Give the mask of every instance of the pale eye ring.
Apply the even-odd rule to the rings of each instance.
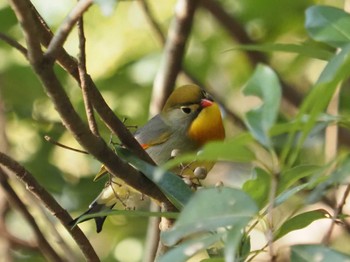
[[[192,111],[192,109],[191,108],[186,106],[182,106],[181,108],[182,112],[186,114],[190,114]]]

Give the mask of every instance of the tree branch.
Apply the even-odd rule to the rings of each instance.
[[[88,124],[91,131],[96,137],[100,137],[99,133],[94,114],[93,108],[91,104],[91,96],[90,92],[89,87],[86,80],[88,75],[87,73],[86,64],[86,59],[85,44],[86,40],[84,32],[83,16],[82,15],[78,22],[79,47],[80,52],[78,58],[78,66],[81,86],[83,97],[85,109],[88,121]]]
[[[0,182],[1,186],[6,194],[7,197],[11,204],[22,214],[33,230],[37,241],[38,246],[44,256],[51,261],[64,261],[56,252],[47,241],[33,217],[29,212],[26,207],[23,203],[9,184],[7,176],[4,171],[0,167]]]
[[[46,52],[45,55],[48,58],[56,58],[57,55],[61,49],[69,34],[72,29],[78,20],[87,9],[91,6],[93,1],[91,0],[80,0],[72,10],[66,18],[59,28],[57,32],[51,40]]]
[[[197,0],[178,0],[175,10],[175,17],[173,20],[169,29],[164,52],[160,68],[156,76],[153,87],[152,97],[152,101],[154,101],[151,106],[150,111],[152,115],[156,114],[164,105],[167,98],[168,98],[174,87],[177,76],[181,69],[182,62],[185,52],[185,48],[191,29],[196,6]]]
[[[14,160],[8,156],[0,152],[0,164],[8,169],[13,172],[16,176],[35,197],[44,204],[45,207],[58,219],[71,235],[78,245],[82,251],[88,261],[99,261],[99,259],[90,243],[86,237],[81,230],[77,227],[71,228],[69,224],[72,220],[71,216],[67,212],[67,211],[60,206],[57,202],[36,180],[31,173],[18,163]]]
[[[91,103],[106,125],[110,129],[112,133],[119,137],[122,144],[133,152],[141,159],[151,164],[155,165],[154,161],[149,156],[143,149],[123,123],[114,113],[108,105],[97,88],[95,84],[88,74],[85,79],[86,81],[87,88],[91,94]],[[80,79],[78,65],[77,61],[72,57],[61,47],[57,50],[57,61],[80,85]],[[33,20],[39,31],[39,37],[42,44],[47,48],[53,36],[52,32],[44,20],[29,1],[28,3],[31,7],[30,10]]]
[[[339,215],[342,214],[344,206],[345,206],[347,198],[348,198],[350,191],[350,185],[349,183],[346,187],[341,199],[334,209],[334,212],[332,217],[332,221],[330,226],[327,232],[322,241],[323,244],[328,245],[329,245],[332,234],[337,220]],[[345,225],[347,224],[348,226],[348,223],[345,223]]]
[[[146,1],[148,0],[140,0],[137,2],[139,2],[144,14],[146,19],[151,26],[151,28],[156,36],[157,36],[159,42],[160,42],[162,46],[164,46],[166,42],[166,39],[162,30],[158,23],[154,17]]]
[[[10,37],[5,34],[0,32],[0,39],[7,43],[8,44],[16,49],[26,57],[27,57],[27,49],[24,47],[19,43]]]
[[[191,82],[200,86],[206,90],[212,95],[214,96],[215,100],[216,101],[217,101],[227,114],[228,117],[238,126],[243,129],[245,129],[245,125],[241,118],[236,114],[227,108],[221,99],[220,100],[218,94],[216,94],[214,89],[207,86],[197,78],[192,75],[186,68],[182,67],[182,72],[183,76],[187,79],[187,81]],[[159,25],[155,19],[147,4],[146,0],[140,0],[141,5],[144,12],[145,16],[151,27],[157,36],[157,37],[162,45],[162,47],[165,43],[165,37],[161,30]],[[156,108],[158,107],[155,100],[152,100],[151,104],[151,108]],[[157,109],[160,110],[160,108]],[[157,112],[152,112],[155,113]]]
[[[37,63],[33,64],[34,70],[42,82],[46,92],[54,104],[57,111],[60,115],[63,122],[66,127],[73,135],[78,142],[92,155],[101,162],[104,163],[107,169],[110,173],[119,177],[132,187],[141,192],[160,202],[171,203],[155,185],[141,174],[126,163],[119,159],[103,140],[93,135],[81,119],[74,109],[70,101],[61,84],[55,74],[51,63],[47,63],[46,59],[42,59],[41,63]],[[124,125],[117,123],[119,131],[125,131],[124,141],[127,136],[125,135],[131,136],[140,149],[141,147],[136,141]],[[26,33],[27,41],[28,42],[34,41],[29,38],[35,38],[36,36],[32,34],[31,28],[25,26],[24,30],[30,30]],[[92,97],[102,97],[98,90],[92,88]],[[109,106],[102,107],[107,104],[103,104],[95,107],[110,110]],[[30,16],[26,14],[26,19],[31,20],[29,24],[33,24],[34,19]],[[115,120],[116,119],[120,120],[110,111],[106,112],[113,115]],[[88,84],[92,83],[91,77],[88,77]],[[27,12],[27,9],[20,9],[20,12]],[[13,0],[13,2],[23,2],[19,0]]]

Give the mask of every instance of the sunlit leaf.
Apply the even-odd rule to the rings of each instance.
[[[318,209],[318,210],[309,211],[304,213],[299,214],[289,219],[285,222],[282,225],[277,231],[277,233],[274,238],[276,240],[295,230],[301,229],[306,227],[313,222],[317,220],[330,217],[330,215],[326,210],[322,209]]]
[[[271,52],[283,52],[294,53],[315,58],[322,60],[329,60],[333,55],[333,53],[327,50],[320,47],[312,46],[304,44],[291,44],[271,43],[265,43],[267,44],[251,45],[240,45],[236,46],[232,49],[228,50],[228,51],[237,49],[242,50],[254,51]]]
[[[312,6],[306,10],[306,21],[305,26],[308,32],[313,39],[318,41],[323,42],[335,47],[342,47],[350,42],[350,15],[346,12],[344,10],[329,6]]]
[[[181,210],[183,206],[187,203],[193,192],[191,190],[183,181],[180,177],[172,173],[151,165],[140,159],[128,150],[124,148],[118,146],[114,148],[119,156],[140,171],[148,178],[156,184],[160,189],[177,208]]]
[[[203,189],[196,192],[185,207],[181,213],[173,228],[168,231],[162,232],[161,237],[162,241],[167,245],[173,245],[183,238],[195,233],[212,231],[225,226],[239,225],[241,227],[250,221],[257,211],[256,204],[247,194],[240,190],[226,187],[215,188]]]
[[[327,247],[323,245],[296,245],[291,247],[291,261],[296,262],[324,261],[324,262],[329,261],[334,261],[350,262],[350,256],[346,254],[336,251]]]
[[[245,120],[248,128],[251,132],[254,137],[262,144],[267,147],[271,147],[271,142],[268,133],[270,129],[275,123],[278,113],[280,104],[281,96],[281,88],[278,77],[273,70],[266,66],[260,64],[256,69],[253,75],[243,90],[244,94],[247,96],[251,95],[259,97],[263,103],[261,106],[246,113]]]

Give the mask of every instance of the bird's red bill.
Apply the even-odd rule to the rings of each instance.
[[[202,99],[201,102],[201,107],[203,107],[203,108],[211,106],[213,103],[213,102],[207,99]]]

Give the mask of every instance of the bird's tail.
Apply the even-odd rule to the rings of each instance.
[[[128,186],[122,181],[116,177],[112,177],[103,190],[95,200],[89,205],[89,209],[81,215],[73,220],[70,224],[71,226],[75,226],[80,218],[85,215],[90,214],[94,214],[112,209],[119,201],[125,208],[125,202],[128,198],[130,194]],[[95,219],[97,233],[101,232],[106,216],[93,217],[94,221]],[[93,218],[87,218],[78,222],[80,223],[91,219]]]

